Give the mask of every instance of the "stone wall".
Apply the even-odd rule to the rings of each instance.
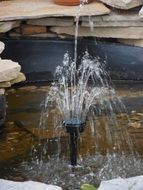
[[[32,1],[24,0],[22,1],[14,0],[12,1],[4,1],[0,2],[0,37],[23,38],[66,38],[70,38],[74,37],[75,31],[76,16],[78,12],[78,6],[65,6],[55,5],[52,0],[30,0]],[[93,37],[107,39],[112,39],[117,41],[121,43],[143,47],[143,13],[142,9],[143,1],[141,0],[119,0],[121,1],[113,0],[100,0],[100,2],[93,0],[93,2],[86,5],[80,9],[79,28],[79,37]]]

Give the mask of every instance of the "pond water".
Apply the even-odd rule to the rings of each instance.
[[[127,119],[127,113],[117,114],[117,119],[119,124],[127,127],[134,146],[135,156],[133,157],[129,154],[128,149],[123,146],[124,153],[122,154],[117,152],[112,154],[110,144],[107,145],[105,139],[104,128],[100,130],[99,137],[100,135],[99,141],[100,147],[98,147],[92,135],[87,123],[85,130],[79,143],[78,166],[73,169],[69,164],[69,157],[68,136],[61,128],[60,131],[46,130],[39,131],[38,129],[41,110],[40,103],[44,100],[49,87],[47,86],[25,86],[15,89],[9,89],[7,93],[7,100],[8,104],[7,113],[7,121],[5,131],[0,140],[0,178],[16,180],[16,181],[33,180],[60,185],[65,189],[75,190],[80,188],[80,185],[84,183],[90,183],[98,186],[101,179],[108,179],[119,176],[124,177],[139,175],[143,174],[143,165],[142,161],[143,155],[143,110],[142,105],[143,93],[142,84],[138,83],[127,83],[129,84],[115,83],[115,87],[117,91],[118,95],[120,95],[128,110],[129,114],[128,116],[130,120]],[[96,122],[97,127],[106,125],[106,116],[99,116]]]

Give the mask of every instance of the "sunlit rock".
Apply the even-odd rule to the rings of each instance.
[[[114,189],[119,190],[130,190],[128,189],[135,190],[142,190],[143,188],[143,176],[135,176],[137,177],[127,178],[128,179],[119,178],[106,181],[102,181],[100,187],[99,186],[98,190],[116,190]]]
[[[18,77],[10,81],[11,85],[15,84],[16,83],[22,82],[26,80],[26,78],[24,74],[20,72],[18,76],[16,76]]]
[[[2,187],[2,190],[62,190],[62,188],[54,185],[49,185],[42,183],[31,181],[21,182],[17,182],[6,180],[0,179],[0,187]]]
[[[65,16],[76,16],[77,14],[77,7],[79,6],[60,6],[55,4],[54,1],[48,0],[25,0],[21,1],[17,0],[16,0],[9,1],[4,1],[0,2],[0,21],[24,19],[28,19],[39,18],[50,17]],[[109,14],[110,12],[109,8],[106,7],[103,3],[95,1],[93,1],[93,2],[86,5],[81,9],[80,14],[81,15],[100,15]]]
[[[18,77],[19,73],[21,69],[21,66],[17,63],[10,60],[0,60],[0,82],[3,82],[12,80]]]

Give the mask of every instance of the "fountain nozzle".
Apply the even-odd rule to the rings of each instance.
[[[84,122],[81,120],[74,118],[72,119],[71,119],[63,121],[63,126],[65,129],[67,133],[73,133],[74,132],[81,133],[85,130],[84,129],[85,122]]]
[[[81,134],[84,130],[84,128],[85,122],[82,121],[76,118],[72,118],[74,119],[66,120],[63,122],[63,126],[65,129],[68,134],[69,132],[69,140],[70,154],[70,158],[71,164],[72,166],[76,166],[77,164],[77,142],[79,134],[80,132]]]

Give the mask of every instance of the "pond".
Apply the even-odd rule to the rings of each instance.
[[[111,149],[110,144],[107,145],[105,139],[104,128],[100,130],[99,137],[100,135],[99,142],[100,146],[98,148],[94,137],[88,127],[88,121],[85,127],[85,131],[81,134],[81,139],[79,143],[78,154],[78,167],[72,168],[69,164],[69,157],[68,136],[62,128],[60,131],[48,130],[44,129],[39,131],[39,123],[41,111],[41,105],[46,96],[49,86],[42,85],[28,86],[24,86],[17,88],[9,89],[7,92],[7,101],[8,105],[7,110],[7,121],[5,131],[0,140],[0,178],[9,179],[19,181],[32,180],[41,181],[50,184],[56,184],[61,186],[65,189],[75,190],[80,189],[80,185],[84,183],[89,183],[98,186],[101,179],[108,179],[119,176],[128,177],[138,175],[142,175],[143,168],[143,164],[142,160],[143,156],[143,109],[142,105],[143,101],[143,90],[142,83],[132,82],[113,82],[118,95],[120,96],[126,106],[128,111],[128,117],[126,113],[118,114],[117,112],[117,119],[119,124],[127,128],[133,143],[133,148],[136,153],[134,158],[128,153],[128,149],[123,146],[125,153],[121,155],[120,153],[114,154],[106,151]],[[97,127],[102,125],[106,125],[106,116],[99,116],[96,122]],[[108,165],[112,162],[112,168]],[[132,165],[133,158],[135,163]],[[114,157],[116,157],[116,164]]]

